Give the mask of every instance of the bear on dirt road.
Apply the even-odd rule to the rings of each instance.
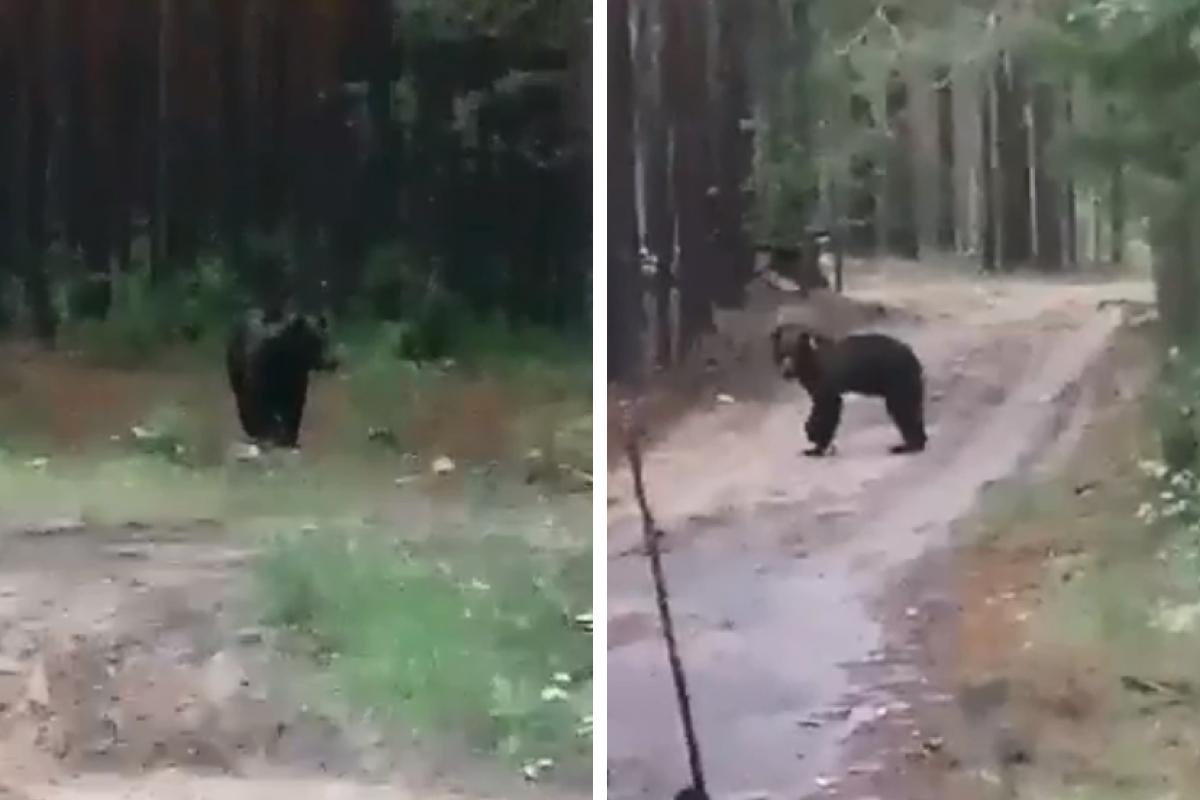
[[[260,311],[251,311],[236,324],[228,340],[226,352],[226,367],[231,388],[235,396],[240,423],[246,434],[255,444],[297,449],[311,371],[332,371],[338,366],[330,351],[326,317],[292,313],[267,315]]]
[[[810,456],[825,456],[833,441],[840,421],[844,393],[852,393],[883,398],[890,417],[904,440],[890,450],[897,455],[924,451],[927,439],[924,423],[924,381],[922,364],[910,347],[893,337],[876,333],[853,334],[834,341],[818,335],[802,325],[782,324],[771,330],[773,360],[786,380],[795,379],[805,388],[813,403],[806,425],[806,432],[812,447],[804,453]]]

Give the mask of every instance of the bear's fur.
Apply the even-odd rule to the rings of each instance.
[[[903,443],[892,448],[893,454],[923,452],[927,441],[924,423],[924,382],[922,365],[910,347],[893,337],[876,333],[853,334],[835,341],[822,337],[799,325],[780,324],[771,333],[773,358],[783,377],[796,380],[805,388],[813,403],[805,430],[812,445],[806,455],[823,456],[832,444],[840,421],[843,394],[852,393],[883,398],[890,417],[902,436]]]
[[[236,400],[240,423],[246,435],[258,444],[297,449],[311,371],[332,371],[338,364],[330,354],[327,323],[325,317],[252,311],[240,320],[232,331],[227,344],[226,363],[229,381]]]

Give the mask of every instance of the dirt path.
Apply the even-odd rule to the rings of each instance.
[[[463,765],[463,758],[396,740],[321,698],[304,670],[291,670],[271,631],[253,626],[246,566],[254,554],[247,544],[214,525],[167,530],[141,528],[18,530],[0,531],[0,800],[137,800],[168,797],[183,800],[287,800],[407,798],[570,797],[569,793],[523,785],[518,776]]]
[[[713,796],[798,797],[828,787],[847,756],[845,741],[857,726],[889,711],[884,696],[872,703],[872,686],[855,679],[856,667],[879,662],[884,638],[872,605],[925,551],[944,543],[951,524],[971,509],[980,488],[1031,465],[1075,427],[1081,376],[1103,353],[1119,321],[1118,312],[1096,309],[1102,298],[1150,299],[1149,285],[1132,283],[1080,286],[1011,280],[982,287],[961,282],[909,286],[906,291],[880,291],[882,298],[916,312],[925,321],[900,330],[924,359],[929,377],[931,447],[918,458],[895,458],[885,452],[895,435],[878,402],[848,402],[836,457],[825,461],[802,458],[805,404],[798,388],[782,386],[767,400],[719,404],[682,422],[647,458],[648,489],[667,536],[667,567],[691,682]],[[620,798],[667,798],[687,782],[683,750],[643,560],[633,556],[639,534],[626,474],[611,477],[609,548],[609,796]]]

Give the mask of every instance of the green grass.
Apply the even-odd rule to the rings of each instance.
[[[579,730],[591,710],[591,637],[573,622],[590,607],[590,550],[548,552],[531,549],[520,535],[499,532],[419,544],[378,530],[324,530],[277,538],[259,570],[268,621],[302,636],[348,698],[421,735],[463,735],[471,746],[525,764],[547,758],[571,771],[587,766],[591,740]]]
[[[590,734],[579,730],[591,713],[591,637],[573,622],[591,606],[591,495],[546,478],[527,486],[522,464],[533,448],[549,462],[591,472],[590,362],[577,347],[497,335],[452,366],[411,364],[394,358],[380,329],[344,343],[346,370],[316,385],[301,457],[278,453],[248,464],[230,461],[225,452],[237,430],[211,341],[176,353],[170,364],[142,360],[136,345],[146,328],[117,325],[110,339],[79,340],[99,352],[11,361],[14,377],[0,400],[0,500],[4,526],[71,515],[97,525],[176,524],[201,519],[221,522],[236,535],[270,543],[254,571],[264,619],[285,631],[284,641],[303,644],[303,663],[325,688],[419,736],[458,742],[522,767],[554,765],[553,774],[579,781],[590,779]],[[454,457],[456,470],[444,479],[430,477],[430,459],[443,453]],[[390,428],[397,438],[389,447],[370,442],[365,434],[372,428]],[[87,399],[98,386],[114,404],[97,415]]]

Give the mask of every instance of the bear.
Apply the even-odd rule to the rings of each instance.
[[[805,427],[811,446],[804,455],[819,457],[826,454],[832,444],[840,421],[843,394],[852,393],[883,398],[889,415],[902,437],[902,443],[891,448],[893,454],[909,454],[923,452],[927,442],[924,420],[924,371],[920,360],[908,345],[888,335],[877,333],[852,334],[837,340],[831,340],[797,324],[781,324],[772,329],[771,338],[773,359],[784,379],[796,379],[805,389],[814,403]]]
[[[246,436],[256,444],[297,449],[310,375],[314,371],[329,372],[340,366],[330,350],[327,320],[324,315],[313,316],[295,313],[265,312],[256,309],[243,316],[235,325],[228,339],[226,351],[226,364],[229,383],[235,397],[239,419]]]

